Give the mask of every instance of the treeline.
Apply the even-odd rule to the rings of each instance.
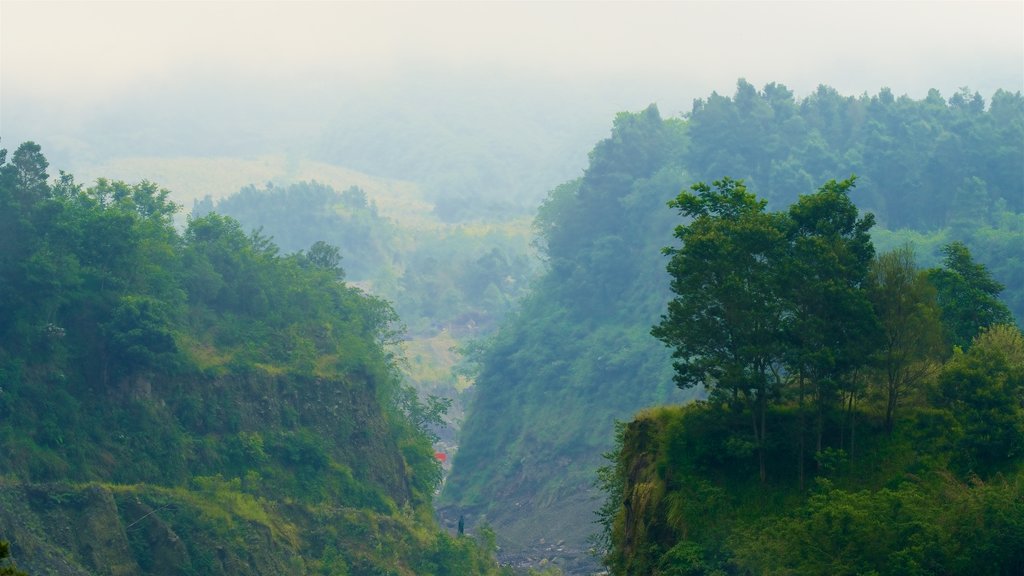
[[[312,181],[280,186],[269,183],[264,187],[248,186],[229,196],[215,202],[208,196],[194,205],[191,213],[194,218],[214,212],[231,217],[241,223],[246,230],[262,229],[262,233],[273,238],[275,244],[288,254],[303,250],[318,241],[324,241],[343,250],[344,267],[349,277],[364,279],[370,278],[376,269],[393,258],[395,231],[393,224],[379,214],[376,204],[369,199],[363,190],[355,186],[340,192],[327,185]]]
[[[760,90],[741,79],[732,97],[715,93],[696,102],[686,118],[688,137],[685,165],[693,181],[711,182],[726,174],[741,178],[775,209],[783,209],[820,183],[843,175],[858,174],[857,188],[850,195],[861,210],[873,213],[880,228],[873,233],[886,250],[912,241],[920,259],[934,266],[943,258],[940,247],[959,240],[1008,287],[1003,297],[1017,318],[1024,318],[1024,189],[1024,99],[1019,92],[997,90],[987,102],[980,94],[964,88],[945,98],[934,88],[920,101],[882,89],[875,95],[845,96],[825,85],[800,100],[785,86],[770,82]]]
[[[610,496],[600,513],[610,550],[605,560],[615,574],[819,574],[823,573],[942,574],[977,570],[993,574],[1016,574],[1024,565],[1024,509],[1021,505],[1021,475],[1024,471],[1024,339],[1005,305],[996,298],[1002,289],[961,243],[946,245],[944,267],[922,271],[908,247],[877,255],[870,240],[871,215],[861,217],[848,195],[855,181],[829,182],[813,194],[803,195],[786,212],[772,212],[740,182],[726,178],[711,185],[697,184],[670,203],[688,221],[675,229],[680,246],[667,249],[674,297],[653,334],[673,348],[677,385],[685,388],[702,385],[709,399],[687,407],[646,412],[620,432],[620,450],[599,476]],[[807,476],[814,477],[818,488],[806,497]]]
[[[0,150],[0,444],[5,456],[0,463],[0,530],[19,566],[32,572],[54,569],[108,571],[112,565],[124,574],[205,573],[371,574],[405,572],[429,574],[498,573],[490,552],[473,538],[458,539],[440,531],[432,517],[431,497],[441,478],[427,427],[438,424],[443,406],[423,405],[400,378],[392,345],[398,339],[397,316],[389,304],[345,282],[338,248],[321,241],[286,256],[260,232],[246,233],[236,220],[214,213],[193,217],[181,233],[173,225],[174,206],[167,191],[150,182],[131,184],[101,180],[86,188],[64,173],[52,181],[40,147],[28,141],[9,156]],[[65,538],[67,524],[94,527]]]
[[[739,175],[775,207],[786,207],[817,184],[843,173],[860,175],[855,201],[860,208],[873,213],[882,225],[890,229],[936,230],[956,223],[979,225],[991,222],[1001,211],[1024,212],[1024,171],[1020,159],[1024,154],[1024,99],[1021,94],[998,89],[987,103],[980,94],[964,88],[946,99],[934,88],[920,101],[882,89],[877,95],[844,96],[828,86],[820,86],[813,94],[799,100],[782,84],[770,83],[760,90],[740,79],[733,97],[714,94],[696,101],[687,118],[691,145],[689,166],[695,180],[709,182],[725,174]]]

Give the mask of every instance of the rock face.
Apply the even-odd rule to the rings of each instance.
[[[203,574],[281,574],[296,566],[302,566],[300,550],[274,535],[271,527],[255,522],[236,522],[227,533],[256,545],[243,550],[229,540],[210,536],[220,531],[215,521],[202,518],[202,510],[189,504],[189,499],[155,487],[108,487],[100,485],[23,484],[0,487],[4,509],[0,518],[0,530],[11,542],[15,552],[12,556],[19,567],[31,574],[51,574],[57,576],[109,575],[113,576]],[[155,502],[166,502],[154,508]]]
[[[417,505],[400,445],[368,375],[345,382],[253,372],[241,375],[194,379],[154,378],[121,384],[102,399],[79,401],[95,439],[89,444],[47,452],[37,449],[0,462],[0,537],[11,542],[12,559],[30,574],[145,576],[192,574],[305,574],[322,566],[326,548],[333,547],[346,566],[386,566],[379,552],[366,549],[366,534],[396,542],[412,539],[417,522],[389,521],[401,509]],[[74,457],[94,462],[88,467],[71,466]],[[168,439],[163,444],[145,441],[150,434]],[[65,429],[67,438],[80,438],[82,430]],[[32,458],[53,457],[57,462],[35,462]],[[68,471],[64,478],[54,478],[56,469]],[[354,535],[337,534],[346,525]],[[128,426],[124,415],[135,416]]]

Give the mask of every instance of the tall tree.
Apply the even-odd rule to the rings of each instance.
[[[854,376],[875,346],[878,325],[867,294],[868,272],[875,251],[868,232],[875,221],[870,213],[860,218],[858,210],[848,196],[856,178],[840,181],[830,180],[815,193],[803,196],[787,211],[791,222],[789,256],[783,274],[789,301],[787,361],[790,373],[797,375],[802,399],[805,379],[809,384],[816,410],[816,450],[821,453],[826,409],[842,399],[855,403],[858,392]]]
[[[930,270],[929,278],[938,291],[938,300],[942,313],[942,320],[952,344],[966,349],[983,328],[994,325],[1014,323],[1012,313],[997,297],[1005,287],[994,279],[984,265],[975,263],[967,246],[960,242],[954,242],[942,248],[945,255],[944,268]]]
[[[728,402],[742,401],[750,411],[753,436],[758,452],[759,474],[762,481],[766,479],[765,445],[767,405],[780,383],[779,365],[783,308],[776,273],[785,250],[785,225],[781,215],[765,212],[766,203],[747,191],[742,182],[726,178],[713,183],[713,188],[700,182],[668,204],[693,221],[676,228],[675,234],[682,246],[663,250],[671,257],[668,269],[675,298],[669,302],[667,313],[651,332],[673,349],[676,384],[683,389],[704,383],[715,399]]]
[[[876,364],[882,376],[886,398],[885,424],[888,431],[892,432],[895,411],[900,400],[906,393],[916,387],[937,368],[943,347],[941,335],[942,329],[936,302],[935,290],[927,280],[927,273],[917,268],[913,251],[908,245],[878,256],[871,264],[871,288],[872,302],[882,328],[882,345],[876,356]]]

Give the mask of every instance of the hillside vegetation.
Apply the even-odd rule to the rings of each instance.
[[[871,215],[860,217],[846,194],[854,181],[831,182],[795,202],[787,212],[772,212],[740,183],[726,179],[710,185],[698,184],[671,203],[689,221],[676,228],[679,246],[669,250],[674,297],[653,334],[673,348],[677,384],[684,389],[703,384],[709,399],[680,407],[650,409],[619,430],[618,447],[598,476],[609,497],[601,511],[608,564],[614,574],[1018,574],[1024,567],[1024,338],[1007,308],[996,298],[1002,288],[960,243],[946,246],[943,268],[919,270],[908,247],[876,256],[868,235]]]
[[[338,249],[322,241],[288,257],[260,233],[245,233],[236,221],[214,213],[191,219],[182,233],[171,224],[177,208],[156,184],[101,181],[86,189],[64,173],[51,182],[40,147],[25,142],[9,158],[0,151],[0,443],[0,534],[20,568],[34,574],[497,574],[485,546],[440,532],[432,517],[431,497],[441,477],[427,428],[438,421],[437,407],[422,404],[400,381],[394,353],[396,315],[387,303],[345,283]]]
[[[469,334],[487,333],[527,290],[536,265],[529,253],[529,227],[526,221],[514,218],[498,222],[480,220],[453,225],[429,218],[418,224],[387,217],[367,191],[355,185],[340,191],[316,180],[285,185],[248,186],[215,202],[209,198],[196,204],[192,212],[195,217],[213,211],[236,218],[245,228],[270,236],[287,254],[303,250],[320,239],[338,247],[347,279],[392,302],[414,337],[432,336],[445,327]]]
[[[881,253],[909,243],[923,266],[937,266],[944,259],[943,248],[958,242],[1007,289],[999,296],[1018,318],[1024,316],[1024,161],[1024,97],[1000,90],[988,100],[965,89],[945,99],[935,90],[921,101],[882,90],[877,95],[845,96],[826,86],[799,100],[783,85],[772,83],[759,90],[741,79],[733,97],[715,94],[695,102],[692,111],[681,118],[663,119],[656,108],[617,115],[609,137],[595,146],[583,176],[556,188],[540,208],[534,226],[547,269],[515,314],[507,319],[481,357],[476,398],[463,429],[459,451],[440,503],[446,508],[486,516],[507,537],[506,548],[529,547],[544,541],[567,540],[582,555],[597,501],[589,487],[602,453],[613,446],[613,420],[629,418],[640,407],[681,401],[700,393],[699,389],[674,390],[669,351],[649,333],[670,300],[670,279],[661,249],[673,244],[672,232],[678,221],[664,205],[695,182],[718,180],[728,175],[761,194],[767,209],[782,210],[824,182],[857,175],[847,194],[855,207],[874,216],[875,226],[865,226]]]

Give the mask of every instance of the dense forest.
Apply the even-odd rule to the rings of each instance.
[[[431,499],[442,473],[433,455],[429,427],[439,421],[441,406],[424,404],[399,377],[393,345],[399,337],[396,315],[388,303],[344,282],[339,249],[321,240],[288,256],[260,232],[246,233],[236,220],[214,213],[190,218],[183,232],[171,224],[177,208],[159,186],[101,180],[87,188],[63,172],[52,181],[40,147],[28,141],[10,155],[0,150],[0,445],[0,532],[19,568],[34,574],[497,574],[487,527],[477,529],[478,538],[449,536],[434,523]]]
[[[960,242],[947,245],[942,268],[920,270],[909,247],[875,255],[868,233],[874,221],[870,215],[860,216],[847,195],[854,180],[828,182],[815,193],[804,195],[785,212],[772,212],[739,182],[726,179],[682,193],[672,204],[689,221],[675,230],[680,246],[668,250],[674,297],[652,333],[674,349],[676,382],[682,388],[704,385],[709,398],[686,406],[650,409],[619,430],[618,448],[599,476],[610,497],[601,511],[608,553],[605,559],[614,574],[1019,574],[1024,568],[1024,338],[1005,305],[996,298],[1002,288]]]
[[[293,180],[245,187],[230,195],[198,201],[185,221],[168,191],[149,181],[80,183],[64,172],[53,178],[40,146],[29,142],[0,155],[0,451],[0,574],[11,570],[5,555],[30,574],[510,574],[493,559],[577,574],[594,573],[602,560],[613,574],[1018,574],[1024,566],[1024,344],[1018,323],[1024,312],[1024,96],[1001,90],[987,99],[964,88],[946,98],[934,90],[920,101],[890,92],[847,97],[824,85],[802,99],[777,82],[758,88],[740,79],[732,96],[713,94],[679,117],[663,118],[657,107],[617,114],[608,137],[595,145],[583,174],[554,188],[536,211],[531,235],[519,205],[502,198],[521,184],[497,182],[478,204],[442,170],[428,178],[434,211],[410,222],[389,219],[364,189]],[[448,478],[434,451],[452,449],[450,404],[423,392],[471,399]],[[431,158],[412,148],[390,159],[368,148],[365,164],[407,162],[410,178],[431,172]],[[500,153],[477,145],[486,162],[464,181],[504,178]],[[323,141],[324,149],[349,150],[351,134]]]
[[[945,100],[936,90],[920,101],[883,90],[876,95],[844,96],[825,86],[799,100],[783,85],[772,83],[759,90],[741,79],[733,96],[710,95],[682,117],[663,119],[656,108],[617,116],[610,136],[595,146],[583,176],[554,189],[538,211],[534,226],[546,270],[529,296],[480,353],[476,400],[464,425],[459,452],[441,501],[443,507],[485,517],[498,527],[507,548],[535,546],[539,541],[563,539],[583,555],[598,498],[590,484],[603,452],[613,447],[613,421],[630,417],[638,408],[699,397],[707,392],[700,386],[676,390],[669,349],[650,335],[672,296],[663,248],[673,245],[678,216],[665,204],[696,182],[739,182],[760,195],[762,210],[786,210],[830,180],[849,201],[847,208],[865,215],[858,236],[865,252],[884,254],[908,245],[916,267],[949,271],[950,261],[966,270],[985,269],[990,275],[988,295],[998,292],[1008,314],[1024,318],[1024,97],[1000,90],[988,101],[964,88]],[[954,290],[938,272],[930,280],[937,290]],[[975,334],[967,332],[953,340],[965,351]],[[805,454],[812,459],[816,443]]]

